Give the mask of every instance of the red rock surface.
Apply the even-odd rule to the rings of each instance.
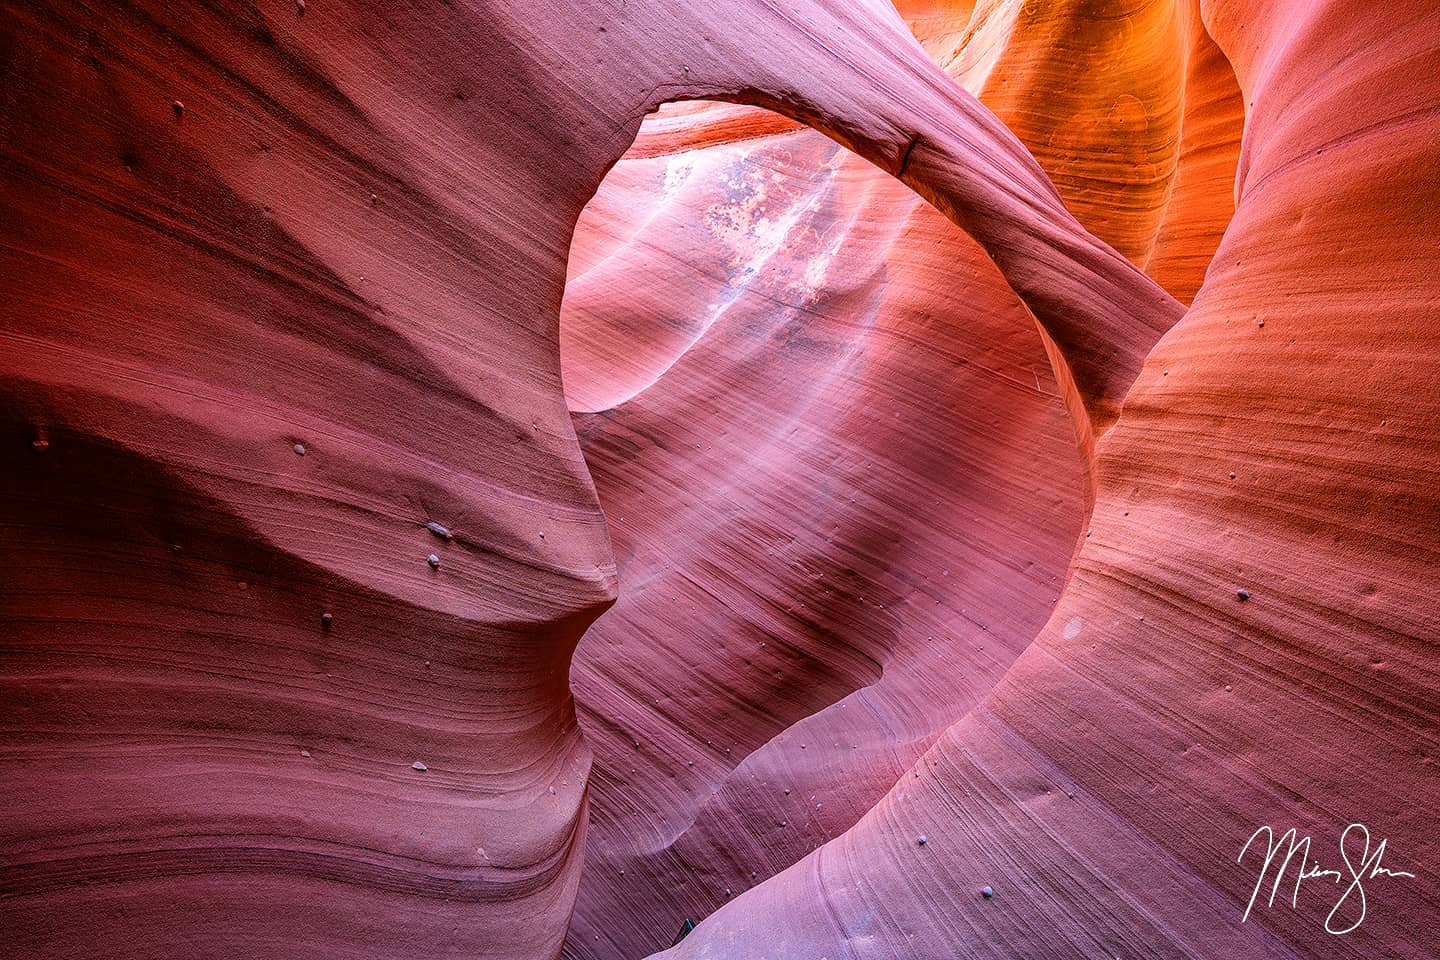
[[[706,914],[852,826],[950,725],[979,703],[1045,621],[1060,590],[1084,514],[1084,473],[1072,428],[1035,327],[982,250],[904,187],[810,129],[775,131],[771,114],[722,105],[665,116],[642,133],[636,154],[614,169],[581,220],[562,318],[562,363],[578,431],[610,524],[622,586],[618,604],[585,636],[572,675],[587,740],[596,752],[586,870],[571,939],[574,956],[642,956],[687,913]],[[738,114],[753,121],[724,146],[663,152],[674,130],[708,143],[703,131],[735,129]]]
[[[0,926],[15,957],[641,957],[666,946],[687,915],[701,923],[668,957],[1431,957],[1440,952],[1436,835],[1440,432],[1435,221],[1440,164],[1440,19],[1430,2],[866,2],[374,3],[159,4],[9,3],[1,35],[0,496]],[[1240,923],[1256,872],[1236,855],[1261,823],[1312,832],[1324,867],[1352,821],[1388,839],[1386,866],[1416,875],[1370,881],[1365,923],[1340,938],[1326,933],[1324,881]]]

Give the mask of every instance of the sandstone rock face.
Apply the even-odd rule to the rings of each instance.
[[[764,111],[720,105],[661,112],[582,216],[561,320],[562,368],[579,435],[609,521],[622,583],[620,602],[585,636],[572,675],[587,741],[597,753],[585,874],[569,945],[574,956],[643,956],[691,914],[706,915],[851,827],[951,724],[979,705],[1053,610],[1082,524],[1086,471],[1035,325],[983,251],[904,186],[810,129],[779,128]]]
[[[1436,831],[1440,521],[1439,247],[1440,16],[1426,0],[1059,2],[462,2],[88,3],[7,3],[0,68],[0,421],[0,764],[0,918],[8,954],[30,957],[643,957],[665,949],[687,916],[699,924],[667,957],[1433,957],[1440,953]],[[1344,871],[1338,839],[1349,823],[1367,824],[1395,876],[1367,873],[1364,923],[1337,937],[1325,923],[1344,886],[1320,877],[1245,916],[1259,861],[1236,856],[1259,825],[1314,835],[1313,861]]]

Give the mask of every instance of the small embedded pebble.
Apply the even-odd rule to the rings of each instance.
[[[49,447],[49,442],[44,439],[37,439],[32,441],[32,450],[38,453],[43,453],[47,451]]]
[[[312,756],[310,751],[302,749],[300,752],[302,757],[308,758]]]
[[[993,897],[994,893],[993,888],[987,885],[981,889],[981,895],[987,899]]]
[[[1248,590],[1242,588],[1237,591],[1237,597],[1242,602],[1247,601],[1251,595]]]
[[[411,766],[414,771],[424,772],[428,770],[427,765],[419,761],[415,761]]]
[[[333,623],[333,615],[327,611],[322,613],[321,618],[322,626],[328,628]]]
[[[539,538],[544,539],[546,534],[542,531],[540,531],[539,534]]]
[[[925,835],[920,835],[917,840],[918,846],[925,846],[928,842],[928,837]]]
[[[306,454],[306,449],[304,445],[299,443],[295,443],[292,449],[296,455],[303,456]]]
[[[437,522],[432,521],[427,524],[427,528],[431,533],[440,538],[447,541],[451,539],[451,533],[447,527]]]
[[[182,102],[178,100],[173,100],[171,106],[173,111],[177,117],[182,116],[185,108]]]
[[[1230,472],[1229,475],[1229,479],[1233,480],[1236,479],[1236,473],[1234,472]]]
[[[378,198],[376,194],[372,193],[369,196],[369,201],[372,206],[376,205],[378,202]]]
[[[440,565],[440,560],[438,556],[434,554],[430,554],[427,558],[427,563],[434,569],[438,569]]]
[[[302,15],[304,14],[306,7],[306,0],[295,0],[295,5],[297,14]]]

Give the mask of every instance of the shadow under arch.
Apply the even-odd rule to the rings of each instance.
[[[900,182],[797,122],[753,107],[688,102],[653,116],[578,223],[560,333],[567,396],[612,535],[622,586],[618,603],[587,632],[572,661],[571,678],[585,735],[595,753],[586,866],[566,956],[642,955],[687,913],[700,917],[849,828],[941,732],[979,701],[1044,623],[1063,583],[1088,506],[1088,472],[1067,401],[1075,393],[1046,368],[1054,349],[983,250]]]

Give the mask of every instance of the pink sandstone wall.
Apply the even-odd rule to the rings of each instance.
[[[1440,953],[1436,830],[1440,533],[1440,244],[1440,12],[1423,0],[829,2],[748,0],[107,2],[9,2],[0,36],[0,672],[0,953],[21,957],[643,958],[665,948],[686,916],[700,924],[667,958],[1432,957]],[[1236,856],[1260,824],[1309,832],[1327,868],[1348,823],[1367,823],[1397,876],[1370,877],[1364,923],[1340,937],[1324,928],[1339,891],[1321,879],[1242,920],[1258,867]]]

